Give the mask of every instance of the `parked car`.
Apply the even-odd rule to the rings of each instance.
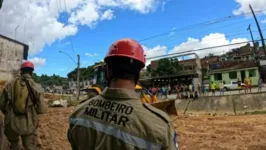
[[[230,84],[226,84],[224,85],[224,89],[228,91],[231,90],[238,90],[239,89],[237,81],[231,81],[231,83]],[[243,88],[244,87],[244,83],[241,83],[241,87]]]

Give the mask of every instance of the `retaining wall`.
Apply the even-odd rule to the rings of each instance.
[[[176,100],[175,104],[177,109],[178,113],[193,113],[206,114],[210,113],[223,114],[241,114],[246,112],[261,111],[265,111],[266,109],[266,93],[255,93],[253,94],[240,94],[236,95],[220,96],[208,97],[204,97],[194,100],[190,99],[182,100]]]

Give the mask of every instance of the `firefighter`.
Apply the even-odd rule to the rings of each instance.
[[[83,149],[98,150],[116,150],[120,149],[127,150],[145,149],[152,150],[172,150],[177,149],[176,134],[170,120],[168,115],[162,111],[148,104],[142,103],[138,95],[135,91],[135,87],[139,79],[141,69],[145,67],[145,60],[144,51],[140,44],[136,41],[131,39],[121,39],[112,44],[104,60],[107,68],[107,86],[101,94],[89,100],[78,106],[74,112],[70,116],[70,126],[68,132],[68,138],[73,150]]]
[[[0,108],[4,115],[5,128],[4,132],[10,143],[12,150],[16,150],[20,149],[19,142],[19,137],[21,137],[23,146],[25,150],[37,150],[37,133],[38,121],[39,119],[37,114],[41,114],[45,113],[45,108],[43,98],[43,90],[41,86],[33,81],[32,76],[34,69],[34,65],[29,61],[25,61],[21,66],[20,74],[6,85],[0,97]]]

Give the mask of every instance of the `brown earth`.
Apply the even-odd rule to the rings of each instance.
[[[175,118],[173,124],[178,134],[179,142],[181,150],[198,150],[196,149],[205,150],[266,150],[266,127],[265,129],[266,121],[266,115],[248,115],[246,116],[222,116],[218,117],[208,116],[199,116],[179,117]]]
[[[250,150],[266,150],[266,115],[248,115],[244,116],[183,116],[173,117],[173,124],[178,134],[179,146],[181,150]],[[69,150],[70,146],[67,140],[68,118],[69,115],[74,108],[48,108],[47,114],[41,116],[41,120],[40,125],[39,132],[40,150]]]
[[[47,113],[41,116],[40,120],[40,124],[38,133],[39,139],[39,143],[38,147],[43,150],[69,150],[71,149],[67,139],[67,131],[69,126],[68,121],[69,114],[70,114],[73,109],[73,107],[67,108],[63,108],[57,107],[55,108],[47,108]]]
[[[44,96],[45,99],[52,100],[60,100],[61,98],[61,96],[56,94],[53,94],[45,93]]]

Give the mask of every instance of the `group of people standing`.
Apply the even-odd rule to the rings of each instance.
[[[154,95],[159,96],[157,97],[161,97],[165,96],[167,99],[167,95],[170,95],[172,93],[171,88],[170,86],[166,87],[168,86],[161,86],[155,87],[156,86],[149,88],[149,92],[153,94]]]
[[[219,84],[219,85],[218,89],[219,87],[220,96],[223,96],[226,90],[225,89],[225,83],[226,85],[225,81],[221,81]],[[216,85],[213,81],[211,84],[211,88],[212,96],[215,96],[215,92],[217,88],[216,89]]]
[[[192,84],[186,85],[188,84],[177,84],[165,86],[157,86],[159,87],[154,86],[149,88],[149,92],[153,94],[154,95],[161,97],[164,96],[167,98],[167,95],[176,94],[176,98],[182,99],[181,98],[185,99],[188,98],[196,98],[200,96],[206,96],[206,93],[208,93],[208,89],[204,83],[202,84],[198,83],[196,87]]]
[[[237,88],[239,92],[240,93],[243,89],[245,90],[245,94],[249,91],[251,94],[252,90],[252,81],[251,77],[249,77],[244,79],[244,83],[243,85],[240,79],[241,78],[238,78],[236,84],[237,84]],[[212,96],[215,96],[215,91],[219,90],[220,94],[220,96],[224,95],[225,92],[227,88],[225,86],[225,81],[221,81],[218,86],[217,88],[217,85],[213,82],[211,82],[211,86],[210,86],[211,88]],[[260,78],[258,81],[258,92],[261,92],[262,90],[263,84],[263,80]]]
[[[249,76],[249,78],[245,78],[244,83],[244,85],[245,93],[247,93],[249,89],[250,93],[252,92],[252,80]],[[258,81],[258,92],[262,92],[263,82],[262,78],[261,77]]]
[[[175,87],[176,88],[177,98],[183,99],[190,98],[198,98],[203,92],[203,94],[205,93],[204,84],[202,87],[199,83],[196,87],[192,84],[187,85],[185,84],[180,84]]]
[[[209,92],[212,92],[211,96],[215,96],[217,91],[220,93],[220,96],[223,96],[229,87],[226,87],[226,81],[222,81],[218,84],[212,81],[210,85],[209,84],[201,83],[203,84],[198,83],[196,86],[192,83],[188,85],[186,84],[177,84],[165,86],[157,86],[159,87],[154,86],[150,88],[149,89],[150,93],[159,97],[165,96],[167,99],[167,95],[176,94],[176,98],[180,99],[193,98],[208,96],[209,96]],[[244,89],[245,93],[250,92],[252,92],[252,81],[251,77],[249,77],[244,79],[244,85],[241,81],[239,77],[236,82],[239,93]],[[258,92],[262,92],[263,82],[261,77],[258,81]]]
[[[245,93],[247,93],[249,89],[250,93],[251,93],[252,89],[252,80],[249,76],[249,78],[245,78],[244,81],[244,85]],[[240,83],[241,83],[240,79],[238,77],[238,83],[240,81]],[[242,86],[241,87],[242,89]]]

